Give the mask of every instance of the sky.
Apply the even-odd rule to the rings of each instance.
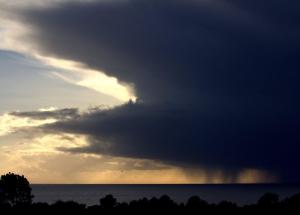
[[[299,135],[300,122],[299,81],[300,31],[299,2],[295,0],[284,2],[277,0],[262,1],[256,0],[163,0],[36,0],[0,1],[0,173],[13,172],[25,175],[33,183],[220,183],[259,183],[280,182],[285,183],[300,182],[299,165],[300,140]]]

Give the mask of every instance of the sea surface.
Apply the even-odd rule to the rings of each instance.
[[[223,200],[227,200],[235,202],[239,205],[242,205],[254,203],[266,192],[271,192],[279,194],[282,199],[300,192],[300,184],[295,185],[277,184],[252,184],[242,185],[244,184],[226,185],[45,185],[40,185],[34,184],[32,187],[33,194],[35,197],[33,202],[42,202],[53,203],[58,200],[65,200],[63,201],[71,200],[89,205],[99,204],[99,199],[108,194],[112,194],[117,198],[119,202],[127,202],[145,197],[149,198],[154,197],[159,197],[165,194],[169,195],[174,200],[179,203],[182,202],[186,202],[188,198],[194,195],[197,195],[201,198],[211,203],[217,203]]]

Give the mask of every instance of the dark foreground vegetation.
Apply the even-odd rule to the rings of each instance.
[[[34,196],[31,193],[31,188],[27,179],[23,176],[16,175],[12,173],[9,173],[0,177],[0,214],[53,214],[57,213],[74,214],[109,214],[116,213],[125,214],[129,213],[148,214],[154,214],[162,212],[173,214],[247,214],[268,213],[273,214],[300,214],[300,193],[285,199],[280,200],[278,195],[271,193],[264,194],[256,203],[251,205],[239,206],[233,202],[223,201],[217,204],[213,203],[209,203],[196,196],[190,197],[186,203],[176,203],[171,198],[166,195],[162,196],[159,198],[154,197],[150,199],[145,198],[131,201],[130,203],[119,203],[112,195],[108,195],[103,198],[101,198],[98,205],[88,206],[72,201],[58,201],[52,204],[44,203],[33,203]]]

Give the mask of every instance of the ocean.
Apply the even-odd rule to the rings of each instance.
[[[210,185],[51,185],[46,184],[42,185],[33,184],[32,187],[33,194],[35,197],[33,202],[42,202],[53,203],[58,200],[65,200],[63,201],[71,200],[89,205],[94,205],[99,204],[99,199],[108,194],[113,194],[119,202],[127,202],[145,197],[149,198],[154,197],[159,197],[165,194],[169,195],[173,200],[179,203],[182,202],[186,202],[188,198],[194,195],[198,195],[201,198],[211,203],[217,203],[223,200],[227,200],[235,202],[239,205],[243,205],[247,204],[256,203],[259,198],[266,192],[271,192],[279,194],[282,199],[300,192],[300,185],[272,184],[248,184],[246,185],[242,184]]]

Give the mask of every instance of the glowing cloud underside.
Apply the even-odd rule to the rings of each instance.
[[[116,78],[107,76],[102,72],[95,70],[90,69],[79,63],[73,61],[51,58],[48,57],[36,56],[48,65],[59,68],[65,70],[58,72],[53,72],[52,75],[70,83],[81,86],[106,94],[110,95],[118,99],[123,102],[131,100],[135,102],[136,98],[134,95],[134,90],[130,85],[120,84]]]

